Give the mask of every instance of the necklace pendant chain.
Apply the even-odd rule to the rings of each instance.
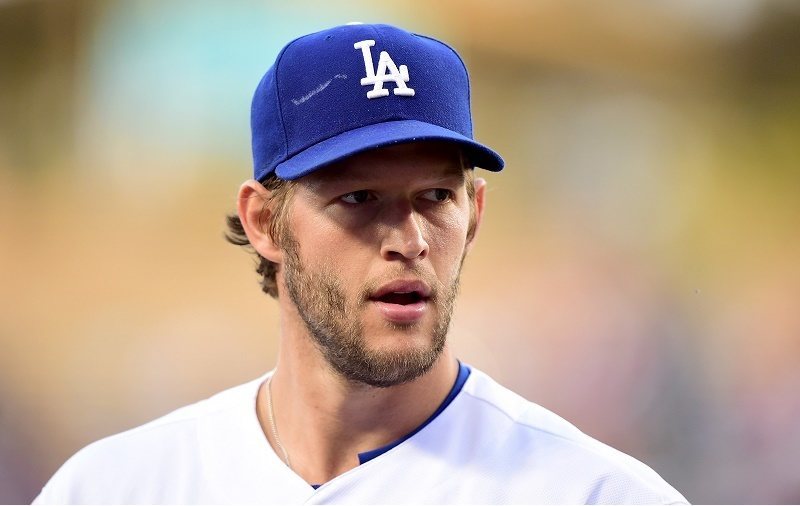
[[[271,382],[275,372],[274,370],[273,372],[267,380],[267,403],[269,420],[272,434],[277,447],[283,455],[283,459],[286,465],[290,469],[292,469],[288,453],[287,451],[281,442],[279,437],[274,414],[271,390]]]

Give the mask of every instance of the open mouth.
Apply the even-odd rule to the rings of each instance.
[[[382,295],[372,300],[380,301],[384,303],[402,305],[408,305],[417,303],[426,299],[420,292],[414,291],[409,292],[390,292]]]
[[[432,292],[429,286],[421,280],[409,279],[404,280],[400,279],[387,283],[375,291],[370,298],[379,312],[384,318],[395,323],[407,324],[419,321],[426,314],[429,309],[427,302],[432,296]]]

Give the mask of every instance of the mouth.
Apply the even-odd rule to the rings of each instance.
[[[427,284],[417,280],[399,280],[385,284],[369,297],[385,319],[398,323],[411,323],[422,318],[426,312],[431,295],[431,291]]]
[[[391,292],[372,299],[373,300],[389,304],[408,305],[417,303],[427,299],[421,293],[416,291],[406,292],[396,291],[398,292]]]
[[[383,302],[391,304],[405,305],[414,304],[431,298],[431,289],[425,282],[415,279],[408,279],[404,280],[400,279],[389,282],[378,288],[370,297],[371,300]]]

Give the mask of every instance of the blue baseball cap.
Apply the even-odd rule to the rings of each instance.
[[[451,47],[437,40],[388,25],[355,23],[336,27],[294,39],[282,49],[273,65],[262,78],[254,94],[251,111],[252,143],[255,179],[261,181],[273,173],[283,179],[297,179],[326,165],[367,150],[408,142],[434,140],[451,142],[460,146],[471,164],[492,171],[500,171],[505,163],[497,153],[473,139],[468,74],[463,61]]]

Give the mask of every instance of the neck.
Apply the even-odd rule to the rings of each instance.
[[[458,365],[449,348],[445,348],[431,370],[417,379],[400,385],[384,388],[373,387],[344,379],[330,367],[307,336],[283,336],[276,370],[270,383],[275,425],[280,443],[289,455],[293,471],[312,484],[321,484],[359,465],[358,453],[376,449],[408,434],[430,417],[447,396],[456,378]],[[267,404],[267,392],[263,384],[257,399],[257,410],[264,433],[279,457],[283,460],[283,455],[271,427]]]

